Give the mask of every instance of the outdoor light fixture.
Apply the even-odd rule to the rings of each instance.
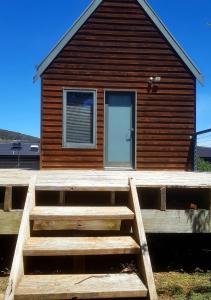
[[[148,83],[152,85],[153,84],[157,83],[161,81],[161,77],[157,76],[153,77],[150,77],[148,81]]]
[[[155,86],[155,84],[160,82],[162,78],[158,76],[154,76],[154,78],[153,76],[149,77],[148,82],[150,90],[151,92]]]

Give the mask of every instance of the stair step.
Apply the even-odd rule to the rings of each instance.
[[[138,275],[134,273],[128,274],[121,273],[119,274],[94,274],[72,275],[24,275],[15,293],[15,300],[27,300],[31,299],[35,300],[70,299],[76,299],[119,298],[123,298],[130,297],[134,298],[147,296],[147,290]]]
[[[140,248],[133,238],[129,236],[116,236],[112,237],[50,237],[34,237],[29,239],[26,243],[23,250],[23,256],[54,256],[77,255],[98,255],[121,254],[137,254],[140,252]]]
[[[63,220],[61,221],[68,220],[103,220],[107,219],[118,220],[130,220],[134,219],[134,213],[128,208],[123,206],[119,206],[91,207],[92,206],[87,207],[81,206],[83,207],[69,207],[65,206],[61,207],[40,207],[36,206],[32,211],[30,217],[31,220]]]

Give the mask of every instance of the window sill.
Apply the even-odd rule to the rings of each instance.
[[[62,148],[65,149],[70,149],[81,150],[85,149],[83,150],[97,149],[97,146],[95,145],[63,145]]]

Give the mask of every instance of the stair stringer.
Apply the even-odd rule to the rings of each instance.
[[[24,274],[23,250],[24,245],[27,239],[29,238],[30,234],[30,213],[33,208],[35,205],[35,195],[36,175],[35,175],[31,177],[29,184],[24,208],[20,227],[18,236],[14,255],[10,274],[4,298],[4,300],[14,300],[14,296],[16,288],[20,280]]]
[[[130,192],[129,199],[129,203],[132,210],[134,212],[135,218],[133,222],[133,231],[136,242],[140,245],[141,252],[138,258],[138,263],[139,271],[144,279],[144,283],[148,289],[148,299],[151,300],[157,300],[158,298],[152,269],[150,257],[144,227],[138,195],[135,182],[133,178],[129,178]]]

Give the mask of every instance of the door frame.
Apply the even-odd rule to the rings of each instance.
[[[108,88],[104,89],[104,144],[103,148],[104,154],[103,152],[104,165],[104,169],[107,170],[136,170],[137,168],[137,90],[131,89],[117,89]],[[134,93],[134,131],[135,129],[134,135],[134,139],[133,162],[134,166],[130,167],[132,168],[124,167],[112,167],[106,166],[106,119],[106,93],[108,92],[117,92]]]

